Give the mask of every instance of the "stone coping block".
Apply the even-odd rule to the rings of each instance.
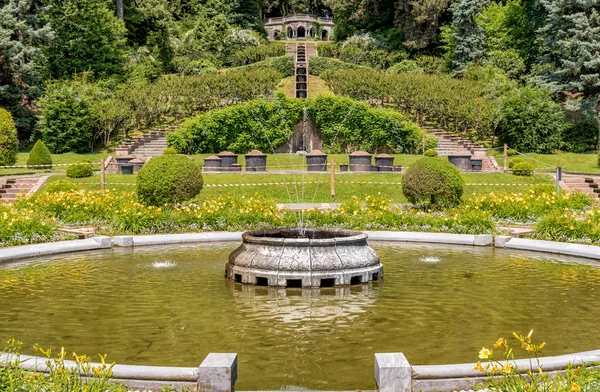
[[[477,246],[487,246],[493,243],[493,235],[477,235],[457,234],[439,233],[417,232],[401,232],[379,231],[367,231],[369,240],[376,241],[388,241],[411,242],[429,243],[450,244]]]
[[[18,246],[0,249],[0,263],[20,259],[52,255],[64,253],[110,248],[111,246],[111,241],[110,237],[94,237],[89,239],[65,241],[57,242]]]
[[[600,246],[557,242],[517,238],[512,238],[504,244],[504,248],[511,249],[533,251],[558,254],[568,256],[581,257],[600,260]]]
[[[209,353],[202,363],[199,368],[198,389],[203,392],[233,392],[237,378],[237,353]]]
[[[375,379],[380,392],[412,392],[412,371],[409,363],[403,353],[375,353]]]

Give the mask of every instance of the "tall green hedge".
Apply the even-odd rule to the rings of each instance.
[[[14,165],[17,159],[18,145],[17,132],[15,123],[10,112],[0,107],[0,166],[5,166]]]
[[[284,77],[294,76],[294,60],[293,56],[281,56],[279,57],[272,57],[267,59],[250,64],[229,69],[228,71],[245,71],[258,70],[273,69],[281,73],[283,78]]]
[[[405,120],[403,115],[394,110],[373,108],[365,103],[342,97],[321,96],[308,100],[288,99],[280,94],[275,101],[258,100],[201,114],[184,122],[178,130],[167,135],[168,145],[183,153],[216,153],[224,150],[245,153],[253,149],[269,152],[286,143],[293,132],[293,127],[302,120],[305,107],[307,113],[320,131],[326,151],[333,153],[359,149],[375,152],[408,152],[417,150],[423,133],[415,123]]]

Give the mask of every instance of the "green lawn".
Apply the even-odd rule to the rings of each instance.
[[[600,167],[598,167],[598,155],[593,152],[580,154],[570,153],[540,154],[532,153],[517,155],[533,165],[535,170],[539,170],[554,171],[558,165],[565,171],[592,173],[600,173]],[[495,156],[499,166],[503,168],[503,157],[501,151],[496,151],[492,154]],[[509,157],[511,159],[517,156]]]
[[[321,203],[331,201],[330,190],[330,173],[317,174],[204,174],[205,184],[211,185],[218,184],[264,184],[260,185],[214,187],[208,186],[203,189],[197,199],[205,200],[224,195],[235,197],[249,197],[257,193],[275,200],[280,203],[312,202]],[[397,173],[349,174],[337,174],[335,187],[336,191],[336,202],[342,202],[353,196],[363,197],[379,193],[386,195],[395,202],[401,203],[407,201],[402,194],[401,187],[402,174]],[[527,191],[531,186],[494,185],[482,186],[478,184],[554,184],[552,178],[546,175],[536,175],[532,177],[519,177],[508,174],[467,174],[463,176],[467,184],[476,184],[466,186],[465,195],[507,191],[516,193]],[[106,178],[106,188],[122,191],[134,191],[137,176],[130,175],[108,174]],[[100,190],[100,179],[98,174],[92,177],[81,179],[70,179],[86,190]],[[57,175],[50,178],[48,183],[63,179],[68,179],[63,175]]]

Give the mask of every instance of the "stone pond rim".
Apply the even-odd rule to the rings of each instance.
[[[242,234],[242,244],[230,254],[225,273],[226,278],[236,282],[264,286],[273,286],[293,288],[316,287],[328,287],[367,283],[381,278],[383,274],[383,266],[378,255],[367,243],[367,234],[358,231],[338,229],[305,229],[301,232],[299,228],[274,229],[250,231]]]

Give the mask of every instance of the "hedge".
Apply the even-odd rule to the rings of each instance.
[[[364,66],[341,61],[333,58],[317,57],[309,57],[309,75],[320,76],[324,72],[330,70],[368,70],[371,68]]]
[[[321,133],[326,151],[334,153],[363,149],[373,152],[413,152],[418,149],[423,132],[416,124],[405,120],[404,116],[396,111],[388,109],[372,108],[366,103],[342,97],[322,96],[308,100],[289,99],[279,94],[276,101],[258,100],[201,114],[184,122],[178,130],[167,135],[168,144],[181,153],[216,153],[227,150],[239,153],[245,153],[253,149],[269,152],[286,143],[293,132],[293,127],[302,119],[304,107]]]
[[[30,153],[27,160],[27,166],[36,168],[34,167],[40,166],[44,169],[50,169],[52,164],[52,158],[49,150],[41,140],[38,140],[35,144]]]

